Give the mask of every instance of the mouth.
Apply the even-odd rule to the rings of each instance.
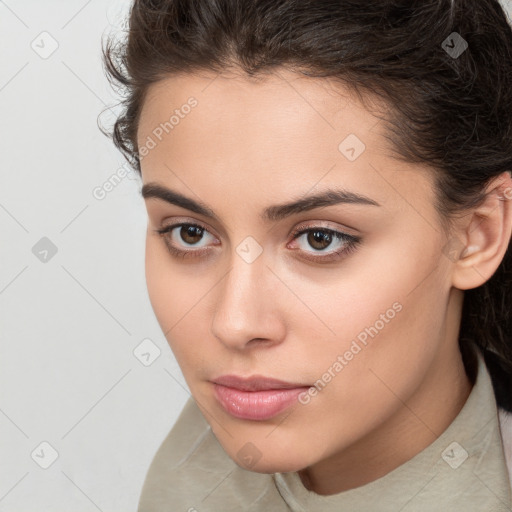
[[[305,387],[309,387],[309,385],[302,383],[292,383],[273,378],[257,375],[249,377],[242,377],[235,375],[224,375],[212,380],[211,382],[224,386],[244,391],[257,391],[268,390],[293,389]]]
[[[267,420],[277,415],[295,403],[301,393],[308,390],[310,386],[299,383],[292,383],[261,376],[255,376],[244,378],[233,375],[226,375],[212,380],[214,394],[219,403],[227,413],[237,418],[249,420]]]

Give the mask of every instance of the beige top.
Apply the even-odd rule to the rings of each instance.
[[[176,422],[156,453],[147,474],[140,498],[138,512],[228,512],[232,511],[265,512],[360,512],[430,512],[434,510],[456,512],[503,512],[512,510],[512,496],[500,426],[500,420],[490,377],[481,352],[474,345],[476,379],[467,401],[455,419],[435,441],[411,459],[384,476],[362,486],[333,495],[325,496],[314,493],[305,488],[297,473],[262,474],[242,469],[227,455],[192,398],[188,400]]]

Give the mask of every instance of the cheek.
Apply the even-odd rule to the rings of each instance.
[[[435,271],[438,258],[435,244],[404,242],[400,245],[383,240],[376,243],[371,243],[329,271],[305,270],[300,277],[291,271],[284,280],[291,284],[295,295],[308,306],[312,314],[306,311],[303,304],[291,297],[289,301],[298,303],[294,313],[299,325],[316,330],[318,335],[309,339],[316,340],[317,348],[326,343],[322,350],[326,349],[332,353],[348,350],[352,340],[357,338],[362,342],[385,338],[388,333],[406,329],[410,323],[419,325],[426,320],[431,324],[430,309],[433,304],[440,313],[443,308],[439,307],[439,299],[445,291],[440,273]],[[400,340],[396,339],[394,343],[398,346]]]
[[[159,237],[148,234],[146,240],[145,267],[146,280],[149,298],[156,317],[164,333],[168,333],[186,313],[191,306],[190,302],[196,294],[191,286],[187,286],[187,278],[183,270],[183,266],[173,262],[172,257],[168,252],[163,241]]]
[[[414,242],[409,240],[396,244],[397,236],[393,244],[383,240],[356,254],[336,271],[318,285],[313,280],[298,282],[295,290],[298,296],[308,298],[307,303],[330,329],[321,329],[325,334],[323,351],[327,349],[331,358],[350,350],[352,341],[357,340],[363,349],[352,359],[357,359],[362,363],[368,363],[367,358],[374,353],[380,357],[386,352],[386,358],[397,361],[411,339],[416,339],[418,343],[426,342],[437,316],[443,315],[448,290],[443,282],[444,278],[438,266],[438,250],[435,243]],[[318,350],[323,339],[317,336]],[[316,327],[322,325],[316,321]]]
[[[336,334],[327,339],[318,339],[313,352],[317,376],[326,387],[321,391],[322,398],[316,401],[319,409],[315,411],[319,422],[325,424],[336,422],[330,411],[335,410],[350,412],[354,427],[375,425],[389,415],[399,403],[395,396],[405,400],[420,384],[442,345],[448,296],[447,278],[439,264],[435,244],[429,247],[419,245],[414,249],[402,247],[378,251],[379,259],[362,257],[353,272],[325,288],[325,296],[318,295],[315,308]],[[325,407],[328,402],[333,407]]]
[[[207,279],[199,279],[193,265],[189,265],[174,259],[169,253],[163,241],[158,237],[149,234],[146,239],[145,270],[148,295],[154,312],[160,326],[178,362],[183,369],[188,367],[188,361],[197,359],[201,352],[198,348],[201,344],[208,342],[208,333],[209,319],[204,307],[213,284]]]
[[[148,233],[146,237],[145,258],[145,274],[148,293],[152,307],[161,326],[165,331],[166,318],[167,314],[175,310],[173,307],[169,308],[167,302],[177,295],[171,292],[172,289],[169,272],[169,267],[161,250],[159,240],[153,235]]]

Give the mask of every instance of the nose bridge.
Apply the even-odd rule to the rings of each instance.
[[[271,273],[267,267],[265,259],[261,253],[253,260],[246,255],[252,250],[249,244],[248,248],[243,241],[238,247],[233,249],[229,270],[218,287],[212,323],[212,333],[224,344],[241,348],[254,338],[272,338],[277,334],[271,330],[276,325],[272,318],[275,313],[272,302],[272,296],[267,290],[268,283]]]

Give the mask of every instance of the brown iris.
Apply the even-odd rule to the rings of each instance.
[[[330,245],[332,241],[332,234],[327,231],[313,230],[308,233],[307,240],[310,245],[314,248],[319,250],[324,249]]]
[[[195,226],[182,226],[180,231],[180,235],[183,241],[189,244],[193,244],[198,242],[201,238],[204,230],[202,228]]]

